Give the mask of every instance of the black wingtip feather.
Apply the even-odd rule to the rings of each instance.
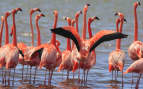
[[[24,56],[24,55],[22,51],[23,50],[18,49],[20,55],[21,54],[23,58]]]
[[[64,29],[65,28],[59,27],[59,28],[51,29],[51,33],[52,32],[56,34],[60,35],[64,37],[69,38],[75,42],[73,43],[75,43],[78,50],[79,52],[80,48],[79,44],[76,38],[72,33],[72,32],[69,31]]]
[[[116,33],[105,35],[95,42],[93,46],[90,48],[90,52],[96,48],[99,44],[105,41],[108,41],[118,39],[127,38],[128,36],[128,35],[117,32]]]

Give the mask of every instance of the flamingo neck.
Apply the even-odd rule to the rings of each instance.
[[[52,44],[56,45],[56,34],[54,33],[52,33],[52,37],[51,42]],[[58,18],[59,17],[55,16],[54,25],[53,23],[53,28],[56,28]]]
[[[37,46],[40,46],[41,44],[40,31],[38,23],[38,19],[36,19],[36,28],[38,36],[37,37]]]
[[[78,27],[78,17],[75,18],[76,27],[76,31],[79,32]]]
[[[117,39],[116,42],[116,48],[117,50],[121,48],[121,39]],[[123,24],[124,20],[122,19],[120,23],[120,25],[119,32],[122,33]],[[117,28],[118,30],[118,25]]]
[[[16,29],[15,18],[15,14],[14,13],[12,14],[13,20],[13,45],[16,46],[17,46],[17,42],[16,33]]]
[[[4,21],[5,19],[4,23],[5,21],[5,44],[8,44],[9,42],[9,36],[8,25],[7,20],[7,16],[5,16]]]
[[[82,38],[85,39],[86,39],[86,12],[84,12],[84,17],[83,15],[84,22],[83,20],[83,25]]]
[[[34,46],[34,33],[32,21],[32,12],[30,15],[30,25],[32,36],[31,40],[32,38],[32,46]]]
[[[0,33],[0,48],[2,44],[2,37],[3,29],[4,21],[2,16],[1,20],[1,24]]]
[[[134,7],[134,41],[137,41],[138,39],[138,23],[137,16],[136,7]]]
[[[70,40],[71,39],[67,38],[67,50],[71,50],[71,45]],[[68,21],[69,26],[71,26],[71,21]]]
[[[88,28],[89,38],[92,38],[92,34],[91,27],[91,25],[90,27],[91,23],[92,22],[88,21]]]

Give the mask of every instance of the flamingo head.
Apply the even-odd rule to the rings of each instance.
[[[5,14],[5,17],[7,17],[11,15],[11,12],[7,11]]]
[[[96,16],[92,17],[91,16],[88,20],[89,23],[91,23],[95,20],[100,20],[100,18]]]
[[[65,21],[66,20],[67,21],[70,26],[71,24],[71,18],[67,17],[63,17]]]
[[[16,8],[12,10],[12,13],[15,14],[19,11],[23,11],[22,10],[21,8]]]
[[[40,12],[42,11],[38,8],[32,8],[30,11],[31,16],[34,12]]]
[[[88,6],[90,6],[90,4],[86,4],[84,7],[83,11],[86,13],[88,9]]]
[[[136,8],[141,5],[139,1],[136,1],[134,4],[135,9]]]
[[[82,15],[82,11],[81,10],[77,12],[76,11],[75,17],[77,17],[78,18],[81,13]]]
[[[54,14],[56,18],[58,15],[58,11],[56,10],[54,10],[53,14]]]
[[[45,15],[41,13],[36,15],[36,19],[38,20],[42,17],[45,17]]]

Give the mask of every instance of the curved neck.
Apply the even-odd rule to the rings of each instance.
[[[34,46],[34,33],[32,21],[32,14],[30,14],[30,25],[32,36],[31,40],[32,38],[32,46]]]
[[[121,45],[121,39],[117,39],[116,42],[116,50],[120,49]],[[120,23],[120,25],[119,32],[122,33],[123,24],[124,20],[122,19]],[[118,30],[118,26],[117,24],[117,28]]]
[[[88,21],[88,28],[89,38],[92,38],[92,34],[91,27],[91,25],[90,27],[91,23],[92,22]]]
[[[0,35],[0,48],[2,44],[2,38],[3,28],[4,22],[3,18],[1,18],[1,22]]]
[[[84,22],[83,20],[83,25],[82,38],[85,39],[86,39],[86,12],[84,12],[84,17],[83,15]]]
[[[38,36],[37,37],[37,46],[40,46],[41,44],[40,31],[38,23],[38,19],[36,19],[36,28]]]
[[[5,21],[5,44],[8,44],[9,42],[9,36],[8,25],[7,20],[7,16],[5,16],[4,21],[5,19],[4,23]]]
[[[56,45],[56,34],[54,33],[52,33],[51,43],[55,45]],[[58,17],[59,16],[55,16],[53,27],[54,28],[56,28]]]
[[[138,39],[138,23],[137,16],[136,7],[134,7],[134,41],[137,41]]]
[[[79,32],[78,27],[78,17],[75,17],[76,29],[77,32]]]
[[[16,14],[12,13],[13,21],[13,45],[16,46],[17,46],[17,41],[16,34],[16,30],[15,19],[15,15]]]

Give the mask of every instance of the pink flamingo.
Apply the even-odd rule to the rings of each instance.
[[[2,36],[4,23],[4,18],[5,17],[1,16],[1,21],[0,34],[0,47],[1,49],[2,41]],[[4,78],[3,80],[4,75],[3,72],[4,72],[2,67],[2,83],[4,83]]]
[[[143,43],[142,42],[138,40],[138,26],[137,13],[136,9],[138,9],[136,8],[140,5],[140,1],[139,3],[138,1],[134,3],[134,42],[130,45],[128,49],[128,53],[130,58],[135,61],[135,60],[139,60],[138,59],[143,57],[143,49],[142,51]]]
[[[2,73],[4,72],[3,70],[3,66],[4,67],[6,63],[5,58],[8,51],[9,51],[7,46],[6,45],[9,44],[9,36],[8,29],[7,18],[10,16],[11,12],[6,12],[4,17],[5,31],[5,45],[1,47],[0,50],[0,56],[1,54],[0,59],[0,68],[2,68]],[[6,85],[6,70],[5,72],[5,76],[3,73],[2,76],[3,74],[3,80],[2,78],[3,85],[5,83]],[[2,39],[2,38],[1,37],[1,39]]]
[[[109,72],[111,72],[112,70],[112,80],[113,78],[113,72],[114,70],[115,72],[115,80],[117,76],[116,77],[116,72],[121,71],[122,71],[122,88],[123,86],[123,71],[125,59],[125,52],[124,51],[120,49],[121,41],[121,39],[117,39],[116,42],[116,49],[112,51],[109,55],[108,61],[109,65]],[[117,19],[116,22],[116,28],[117,32],[123,33],[122,32],[123,22],[127,20],[124,19],[124,15],[122,13],[118,12],[119,13],[115,13],[121,17]],[[118,30],[118,25],[120,21],[120,27]],[[118,73],[117,74],[118,76]]]
[[[93,37],[88,40],[83,40],[77,32],[74,27],[68,26],[63,26],[65,27],[60,27],[55,29],[51,29],[52,32],[65,37],[69,38],[73,40],[77,48],[78,51],[77,54],[76,58],[74,55],[75,64],[74,67],[76,69],[80,63],[81,62],[88,61],[86,60],[90,57],[89,56],[94,49],[100,44],[105,41],[108,41],[120,38],[126,38],[127,36],[127,35],[117,32],[110,30],[103,30],[96,33]]]
[[[34,35],[32,21],[32,16],[35,12],[39,11],[37,12],[41,12],[42,11],[38,8],[34,8],[30,10],[30,25],[32,36],[32,46],[34,46]],[[27,63],[29,62],[25,61],[23,57],[21,56],[23,55],[19,55],[19,63],[23,65],[22,72],[22,81],[23,79],[24,64],[25,65],[29,64]],[[18,43],[18,47],[24,54],[26,47],[27,49],[27,44],[26,46],[23,42],[19,42],[21,43]],[[28,68],[27,69],[28,71]]]
[[[30,81],[29,81],[31,84],[31,70],[34,65],[35,67],[35,71],[33,83],[35,83],[36,74],[37,68],[37,66],[39,66],[41,59],[42,52],[43,48],[41,48],[41,44],[40,29],[38,23],[38,22],[41,17],[45,17],[45,15],[43,14],[37,14],[35,18],[35,21],[37,33],[38,34],[37,39],[37,46],[32,46],[27,48],[24,54],[24,58],[27,62],[28,60],[28,66],[29,64],[31,68],[30,69]]]
[[[60,62],[61,64],[61,52],[59,52],[59,49],[56,44],[56,34],[53,33],[52,36],[51,41],[52,42],[48,43],[42,45],[44,49],[43,50],[42,56],[41,57],[41,61],[39,66],[40,70],[42,67],[46,67],[46,71],[47,71],[48,68],[49,72],[48,85],[52,84],[51,83],[53,72],[56,67],[59,66]],[[54,10],[54,14],[55,18],[53,28],[56,28],[58,17],[58,11],[56,10]],[[45,74],[45,82],[44,82],[46,85],[46,73]]]
[[[128,49],[128,54],[130,58],[134,61],[139,59],[143,57],[143,49],[142,51],[143,47],[142,49],[143,45],[143,43],[142,42],[138,40],[138,25],[137,12],[137,7],[140,6],[140,2],[139,1],[135,1],[137,2],[134,2],[134,39],[133,44],[132,42]],[[132,85],[133,83],[133,72],[132,74]]]
[[[139,58],[141,59],[137,60],[130,65],[124,73],[125,74],[132,72],[138,73],[139,75],[136,85],[135,89],[138,89],[141,76],[142,76],[143,70],[143,58]]]
[[[65,70],[67,70],[67,79],[69,79],[69,72],[72,70],[73,66],[72,60],[71,57],[71,50],[72,52],[71,47],[70,40],[71,39],[67,38],[67,47],[62,53],[62,61],[58,69],[58,71]],[[71,18],[67,17],[63,18],[66,20],[67,20],[69,26],[71,26],[71,20],[72,22]]]
[[[8,69],[14,68],[13,81],[13,86],[14,84],[14,78],[16,65],[18,64],[19,53],[21,53],[17,47],[16,31],[15,16],[15,15],[18,11],[22,11],[22,9],[20,8],[15,8],[17,9],[13,9],[11,13],[12,13],[13,23],[13,30],[12,35],[13,33],[13,39],[12,44],[8,44],[6,45],[7,49],[4,50],[7,50],[8,48],[8,53],[7,53],[5,58],[6,64],[5,66],[7,70]],[[9,86],[11,84],[9,82],[11,81],[8,81]],[[9,71],[9,77],[10,75],[10,69]]]

